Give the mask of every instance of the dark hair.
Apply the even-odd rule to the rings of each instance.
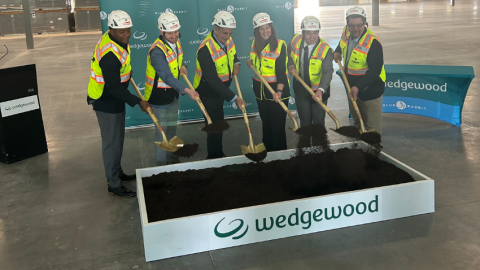
[[[261,58],[261,53],[265,47],[264,44],[263,40],[260,34],[260,27],[258,27],[254,29],[254,35],[255,41],[254,46],[254,50],[256,53],[258,58]],[[271,34],[268,40],[266,41],[269,43],[271,51],[275,51],[277,49],[278,43],[277,38],[276,31],[272,23],[269,23],[271,24],[267,24],[271,27]]]
[[[346,18],[347,23],[347,25],[350,18],[354,19],[361,18],[362,18],[363,23],[366,24],[367,24],[366,19],[365,17],[357,14],[353,15],[351,15]]]

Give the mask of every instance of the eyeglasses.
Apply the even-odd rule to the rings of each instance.
[[[347,27],[351,29],[360,28],[366,24],[362,23],[360,24],[354,25],[350,24],[346,25],[349,26]]]

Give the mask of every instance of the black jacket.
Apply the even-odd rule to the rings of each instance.
[[[288,78],[286,74],[286,56],[287,50],[285,46],[283,46],[280,53],[279,57],[275,60],[275,67],[277,82],[273,83],[269,83],[273,90],[276,92],[278,83],[284,84],[284,86],[282,94],[282,98],[290,97],[290,89],[288,81]],[[253,88],[255,95],[258,99],[274,99],[271,93],[265,86],[263,91],[265,96],[260,97],[262,82],[253,79]],[[264,44],[267,46],[267,43]]]
[[[233,91],[229,89],[232,79],[231,75],[234,70],[230,71],[230,78],[228,81],[222,82],[218,76],[215,64],[211,56],[207,46],[203,46],[197,53],[197,58],[199,63],[202,70],[202,77],[199,85],[196,89],[201,97],[220,97],[227,101],[231,101],[236,95]],[[236,54],[233,62],[236,63],[240,62]],[[214,37],[213,39],[216,43],[220,45]]]
[[[130,93],[128,89],[129,81],[121,83],[120,76],[120,70],[122,66],[120,62],[113,52],[108,52],[100,61],[100,67],[101,67],[105,83],[102,95],[98,100],[94,100],[87,96],[88,105],[93,103],[93,110],[109,113],[122,113],[125,109],[125,103],[126,103],[133,107],[141,101],[140,98]],[[117,41],[109,34],[110,39],[125,49],[127,49],[128,44],[123,44]],[[91,61],[95,61],[93,57]]]
[[[368,70],[366,74],[361,76],[357,76],[349,75],[347,67],[345,67],[345,71],[350,87],[356,86],[359,90],[358,97],[363,101],[375,99],[383,95],[385,88],[385,84],[379,76],[381,73],[384,62],[383,55],[383,50],[382,46],[378,40],[374,40],[368,53],[367,58]],[[339,44],[334,52],[342,53],[340,46]],[[366,28],[365,31],[362,36],[366,34]]]

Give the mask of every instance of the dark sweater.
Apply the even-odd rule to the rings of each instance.
[[[285,46],[282,46],[281,51],[279,56],[275,62],[275,69],[277,80],[277,82],[273,83],[269,83],[273,90],[276,92],[278,83],[284,84],[284,86],[282,94],[282,98],[290,97],[290,90],[286,73],[286,54],[287,50]],[[253,79],[253,89],[256,97],[260,99],[266,98],[267,99],[273,99],[273,97],[269,90],[264,86],[264,93],[265,97],[260,97],[261,89],[261,82]],[[267,44],[265,42],[265,47]]]
[[[357,76],[349,75],[347,67],[345,65],[345,71],[350,87],[356,86],[359,90],[358,97],[363,101],[375,99],[383,95],[385,87],[385,83],[381,79],[379,76],[381,73],[384,62],[383,57],[383,50],[382,46],[378,40],[374,40],[368,53],[367,58],[368,70],[366,74],[361,76]],[[334,52],[342,53],[340,46],[339,44]],[[366,33],[366,28],[363,35]]]
[[[142,100],[140,98],[130,93],[128,89],[129,81],[121,83],[120,72],[122,66],[118,58],[113,52],[108,52],[100,61],[100,67],[101,67],[105,83],[102,95],[98,100],[94,100],[87,96],[87,102],[91,105],[93,101],[93,110],[109,113],[122,113],[125,109],[125,103],[129,104],[132,108]],[[128,44],[123,44],[117,41],[109,34],[110,39],[125,49],[127,49]]]
[[[199,63],[202,70],[202,77],[199,85],[196,89],[201,97],[220,97],[229,102],[234,98],[236,94],[232,90],[228,89],[231,84],[232,80],[232,75],[233,70],[230,71],[230,78],[228,81],[222,82],[218,76],[215,64],[209,51],[207,46],[203,46],[197,53],[197,58]],[[240,62],[236,54],[235,53],[234,64]],[[214,37],[213,39],[219,46],[221,46]]]

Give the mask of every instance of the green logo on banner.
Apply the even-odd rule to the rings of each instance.
[[[223,218],[223,219],[219,221],[215,227],[214,232],[217,237],[224,238],[229,237],[234,235],[241,230],[244,224],[244,221],[241,219],[236,219],[230,222],[228,225],[230,225],[234,222],[236,221],[240,221],[240,223],[238,227],[229,232],[223,233],[219,233],[218,228],[219,224],[226,218]],[[232,239],[236,240],[241,238],[247,234],[249,226],[247,224],[245,231],[241,234],[238,236],[232,237]]]

